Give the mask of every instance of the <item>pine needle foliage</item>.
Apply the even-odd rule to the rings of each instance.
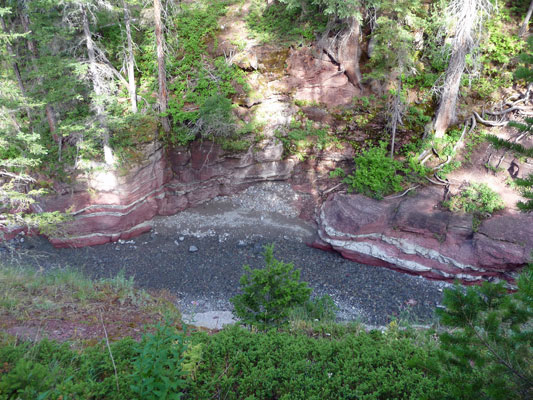
[[[302,306],[309,300],[311,290],[306,282],[300,282],[300,270],[294,269],[293,263],[286,263],[275,259],[273,254],[274,245],[265,246],[264,259],[266,264],[265,268],[252,270],[249,265],[244,266],[245,274],[241,277],[240,282],[242,293],[232,298],[231,301],[235,308],[235,314],[240,317],[243,323],[264,329],[269,327],[282,325],[287,323],[291,312],[295,307]]]
[[[517,282],[518,291],[509,295],[503,283],[494,284],[486,282],[481,287],[470,287],[466,291],[459,287],[445,291],[443,302],[445,310],[437,310],[441,324],[448,328],[448,332],[441,334],[442,362],[447,374],[445,378],[454,383],[457,398],[468,399],[532,399],[533,392],[533,265],[522,273]]]

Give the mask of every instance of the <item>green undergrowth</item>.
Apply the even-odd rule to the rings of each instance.
[[[471,183],[448,201],[443,204],[452,211],[457,212],[491,214],[496,211],[504,208],[504,204],[500,196],[484,183]]]
[[[314,123],[301,115],[299,115],[297,119],[293,119],[287,127],[280,129],[276,132],[276,137],[282,142],[284,149],[285,155],[295,155],[298,159],[302,161],[309,157],[309,153],[318,153],[330,148],[342,149],[343,145],[341,139],[337,136],[331,133],[329,127],[325,126],[319,127]]]
[[[532,397],[531,328],[533,289],[533,269],[529,268],[517,278],[517,292],[509,295],[503,284],[485,283],[482,287],[446,289],[443,301],[445,308],[439,311],[442,327],[438,330],[401,329],[394,321],[386,329],[367,331],[360,325],[327,322],[290,324],[259,331],[234,325],[217,332],[201,332],[182,326],[172,316],[148,327],[140,340],[126,338],[79,346],[47,340],[26,341],[0,333],[0,400],[69,399],[202,399],[215,398],[238,399],[463,399],[525,400]],[[39,281],[41,291],[48,284],[66,290],[91,293],[96,285],[74,274]],[[121,277],[114,285],[130,287]],[[316,300],[322,304],[315,310],[325,310],[327,301]]]
[[[213,335],[198,333],[187,334],[167,325],[158,327],[154,333],[148,334],[139,342],[129,339],[123,339],[111,344],[109,350],[104,342],[76,351],[68,345],[46,340],[34,343],[3,338],[0,345],[0,399],[60,399],[73,398],[96,399],[167,399],[184,397],[200,399],[218,397],[233,399],[255,398],[259,399],[274,398],[314,399],[335,398],[387,399],[391,398],[414,399],[444,398],[447,386],[440,381],[436,367],[437,359],[429,339],[420,344],[398,331],[386,333],[361,331],[356,334],[347,329],[337,330],[336,335],[312,337],[302,332],[254,332],[235,326]],[[113,355],[117,375],[110,357],[109,352]]]
[[[253,37],[264,43],[270,43],[290,45],[296,45],[309,42],[315,39],[316,33],[324,30],[328,19],[318,11],[318,7],[311,4],[307,5],[313,10],[308,10],[307,14],[302,13],[302,7],[289,7],[285,4],[278,2],[274,2],[268,6],[265,1],[257,0],[253,0],[251,10],[246,19],[248,27],[251,32]]]
[[[347,175],[340,168],[331,173],[331,177],[339,177],[343,178],[343,182],[347,184],[349,192],[357,192],[376,199],[382,199],[386,196],[404,189],[410,184],[418,183],[427,172],[427,168],[420,165],[414,157],[408,157],[402,161],[390,157],[386,142],[381,142],[378,146],[370,146],[354,158],[355,168],[353,172]]]
[[[168,112],[173,122],[171,134],[162,134],[163,141],[170,144],[186,145],[197,137],[197,133],[202,133],[202,126],[196,125],[202,116],[203,107],[214,98],[227,99],[237,93],[237,88],[245,90],[244,72],[231,63],[223,56],[219,56],[217,33],[220,29],[219,20],[226,12],[232,1],[201,0],[196,2],[180,4],[181,9],[172,22],[173,36],[167,38],[168,45],[172,50],[167,61],[167,74],[170,78],[168,85],[169,95]],[[151,77],[142,84],[155,89],[157,83],[154,78],[157,67],[157,60],[154,53],[152,32],[146,36],[143,53],[140,64],[144,76]],[[220,120],[225,126],[232,121]],[[222,131],[221,135],[227,138],[227,131]],[[217,131],[210,134],[217,136]]]

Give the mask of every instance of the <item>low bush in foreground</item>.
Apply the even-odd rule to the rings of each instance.
[[[106,341],[77,349],[68,344],[45,339],[37,342],[21,341],[7,335],[0,335],[0,400],[23,399],[57,400],[76,399],[207,399],[211,398],[244,399],[466,399],[518,399],[531,399],[533,368],[532,358],[533,274],[531,267],[517,279],[518,292],[509,295],[501,284],[488,283],[481,287],[447,290],[444,299],[445,310],[440,312],[444,330],[438,335],[432,331],[401,330],[392,322],[387,330],[367,332],[360,327],[330,323],[300,327],[296,323],[264,331],[233,326],[216,333],[184,332],[180,326],[168,320],[150,328],[139,341],[127,338],[110,343]],[[309,311],[323,311],[329,308],[328,301],[318,301]]]
[[[187,338],[187,351],[183,342],[184,336],[173,331],[168,340],[155,337],[147,337],[139,343],[130,339],[123,339],[110,345],[116,367],[116,374],[105,342],[77,351],[65,344],[44,340],[35,344],[4,341],[0,348],[0,399],[166,399],[179,398],[182,394],[185,398],[268,399],[349,399],[433,399],[445,397],[446,386],[441,383],[434,367],[437,360],[429,346],[421,346],[406,337],[375,332],[316,338],[300,333],[286,333],[275,331],[256,333],[235,326],[213,335],[195,333]],[[181,367],[188,375],[182,376]]]

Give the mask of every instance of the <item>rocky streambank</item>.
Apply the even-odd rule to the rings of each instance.
[[[230,319],[232,307],[228,299],[239,292],[239,279],[243,272],[242,266],[248,263],[252,268],[263,267],[263,245],[274,243],[275,257],[286,262],[291,262],[301,270],[301,279],[310,283],[315,296],[329,294],[339,308],[338,319],[344,321],[359,321],[372,326],[384,326],[393,319],[405,319],[414,323],[429,324],[434,321],[434,309],[441,304],[443,289],[449,285],[442,282],[432,281],[383,268],[359,264],[344,258],[334,252],[326,252],[307,246],[316,238],[316,225],[298,218],[297,194],[288,183],[266,182],[251,187],[231,197],[220,197],[172,216],[155,217],[152,231],[130,239],[96,246],[55,248],[44,237],[19,235],[9,243],[15,248],[14,254],[0,245],[0,255],[3,259],[45,270],[69,267],[80,268],[92,277],[114,276],[122,270],[127,277],[133,276],[138,285],[147,289],[166,289],[177,296],[179,309],[192,321],[200,321],[211,327],[220,327],[225,318]]]
[[[323,152],[304,161],[284,156],[282,144],[273,140],[261,147],[252,146],[247,152],[238,154],[226,153],[219,144],[208,142],[196,142],[189,148],[162,149],[155,146],[146,149],[145,162],[128,171],[106,171],[93,174],[90,179],[59,191],[57,196],[45,198],[40,205],[41,209],[68,211],[74,220],[61,228],[60,233],[48,238],[55,247],[76,248],[130,240],[153,229],[156,217],[175,215],[220,196],[233,196],[262,182],[286,181],[292,192],[279,201],[294,208],[294,215],[315,224],[319,237],[313,245],[320,249],[333,250],[350,260],[369,265],[389,268],[438,280],[451,281],[458,279],[468,284],[488,280],[501,279],[512,283],[517,271],[527,264],[533,250],[533,216],[509,211],[488,218],[474,228],[472,215],[451,213],[439,206],[444,197],[444,189],[437,187],[420,188],[412,195],[388,200],[378,201],[357,194],[329,193],[336,183],[329,178],[329,172],[339,166],[345,167],[354,155],[350,148]],[[21,230],[13,229],[3,233],[6,239],[14,238]]]

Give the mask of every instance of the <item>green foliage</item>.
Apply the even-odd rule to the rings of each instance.
[[[225,14],[228,1],[205,0],[181,5],[181,9],[173,21],[174,30],[172,36],[167,38],[171,46],[176,46],[176,51],[172,53],[172,58],[168,60],[167,73],[172,79],[168,86],[169,90],[169,113],[175,127],[169,137],[164,137],[166,142],[184,145],[194,139],[194,135],[189,131],[197,122],[199,118],[210,119],[212,114],[203,115],[202,111],[213,109],[213,99],[220,98],[227,98],[235,94],[237,86],[245,87],[244,72],[240,70],[234,65],[230,65],[224,57],[212,57],[208,47],[217,47],[216,33],[219,28],[218,19]],[[152,49],[151,54],[145,54],[145,68],[155,69]],[[155,85],[155,81],[150,84]]]
[[[453,383],[451,387],[456,398],[471,399],[485,398],[506,400],[519,399],[530,399],[533,395],[533,266],[523,272],[517,281],[518,292],[509,295],[503,284],[484,283],[481,287],[470,287],[466,291],[459,287],[452,290],[445,290],[443,303],[447,309],[438,310],[441,322],[448,330],[440,336],[442,347],[442,365],[444,369],[443,379]]]
[[[533,63],[533,37],[530,36],[527,41],[527,52],[520,54],[519,59],[522,65],[516,69],[515,74],[515,78],[518,80],[523,80],[526,82],[533,82],[533,69],[531,66]]]
[[[315,39],[315,33],[324,29],[326,20],[315,5],[305,0],[301,2],[287,1],[275,2],[269,6],[263,1],[257,0],[252,2],[252,7],[250,12],[246,19],[247,25],[250,30],[253,37],[258,39],[262,42],[269,43],[284,44],[305,43]],[[306,9],[309,13],[304,13],[301,7],[303,3],[306,5]]]
[[[517,154],[522,155],[526,157],[533,157],[533,148],[528,149],[518,143],[509,142],[494,135],[488,135],[488,134],[484,136],[486,140],[490,142],[494,147],[498,149],[502,148],[510,150]],[[533,119],[528,119],[530,120],[530,124],[533,123]]]
[[[201,345],[203,358],[196,368],[194,381],[189,381],[188,391],[192,398],[204,399],[216,397],[231,399],[393,399],[443,399],[447,390],[440,382],[435,370],[436,357],[429,346],[419,345],[402,335],[388,336],[377,332],[354,334],[347,333],[338,338],[313,338],[301,333],[293,334],[271,331],[264,333],[253,333],[238,327],[232,327],[214,335],[196,335],[193,340]]]
[[[388,156],[387,150],[385,142],[381,142],[379,146],[372,146],[354,158],[356,167],[354,172],[346,177],[343,181],[349,186],[349,191],[355,191],[377,199],[381,199],[388,194],[401,190],[404,179],[399,173],[402,169],[402,164]]]
[[[15,366],[0,382],[0,398],[25,400],[44,399],[48,397],[49,393],[48,388],[52,385],[53,379],[53,372],[51,375],[44,365],[24,359],[20,359]]]
[[[182,370],[183,357],[186,347],[183,334],[177,332],[175,327],[168,323],[164,324],[157,324],[154,331],[144,335],[140,345],[140,351],[133,364],[133,373],[132,377],[134,383],[130,386],[132,391],[138,399],[145,399],[149,400],[154,399],[180,399],[182,396],[182,391],[185,381],[181,378],[184,374]]]
[[[304,119],[306,118],[301,116],[300,120],[296,119],[292,120],[288,127],[282,130],[278,130],[276,137],[283,143],[284,149],[287,154],[294,154],[301,160],[306,159],[306,152],[312,150],[323,150],[332,146],[342,146],[339,139],[335,136],[329,133],[326,127],[317,128],[312,121]]]
[[[416,13],[420,11],[420,4],[419,0],[403,0],[399,1],[382,0],[374,4],[378,11],[383,10],[387,11],[380,15],[376,22],[376,27],[373,31],[372,35],[375,40],[375,45],[369,66],[372,71],[366,76],[369,78],[383,80],[393,74],[407,77],[413,73],[417,57],[413,31],[421,26],[421,22]]]
[[[472,183],[462,190],[459,194],[454,196],[449,200],[444,203],[444,205],[454,212],[461,212],[481,214],[491,214],[495,211],[500,210],[504,208],[504,204],[500,196],[486,185],[483,183]]]
[[[293,263],[285,263],[274,258],[273,254],[274,246],[265,246],[264,258],[266,266],[262,269],[251,269],[248,265],[244,266],[245,274],[239,279],[242,293],[230,299],[235,308],[235,313],[245,324],[257,326],[263,329],[269,327],[287,323],[291,311],[294,307],[303,305],[308,301],[311,291],[306,282],[300,282],[300,271],[294,269]]]
[[[328,295],[322,295],[324,296],[310,298],[304,305],[295,308],[291,313],[291,319],[313,322],[332,322],[335,320],[338,309],[332,298]]]
[[[514,182],[521,191],[522,196],[525,198],[525,201],[520,201],[517,205],[522,211],[526,212],[533,211],[533,174],[531,174],[525,178],[520,179],[516,179]]]
[[[4,400],[27,399],[52,399],[56,400],[71,398],[98,399],[113,399],[136,398],[129,390],[128,386],[131,382],[131,362],[138,349],[138,344],[131,339],[124,339],[110,345],[117,369],[118,377],[114,376],[114,368],[105,344],[101,344],[84,349],[81,354],[70,347],[68,343],[61,344],[44,339],[38,343],[22,342],[16,342],[10,343],[0,339],[0,359],[3,363],[0,373],[0,399]],[[116,379],[120,380],[120,388],[117,392]]]

